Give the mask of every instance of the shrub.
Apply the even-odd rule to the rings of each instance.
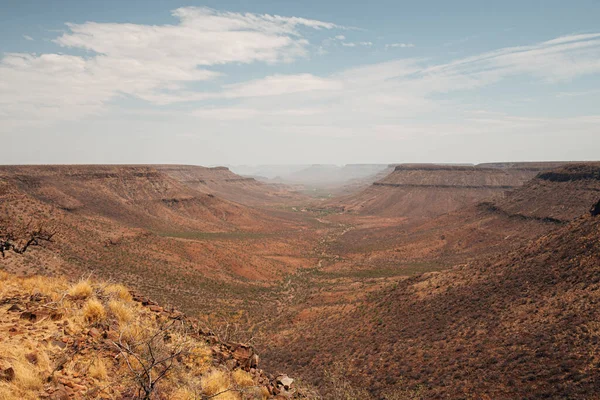
[[[120,301],[115,300],[111,300],[108,305],[108,307],[112,315],[116,318],[120,325],[128,323],[133,319],[133,313],[131,309],[127,305]]]
[[[91,296],[93,292],[92,284],[87,280],[82,280],[70,288],[69,293],[73,298],[80,299],[85,299]]]
[[[105,287],[104,290],[105,293],[112,296],[125,302],[131,302],[133,299],[130,292],[128,288],[120,284],[110,284]]]
[[[103,321],[106,317],[106,312],[104,307],[102,303],[96,299],[94,298],[88,300],[85,304],[83,308],[83,314],[84,320],[88,323],[92,324],[97,323]]]
[[[247,372],[241,369],[237,369],[232,373],[232,377],[236,385],[240,387],[247,387],[254,386],[255,384],[253,379],[251,375]]]
[[[97,358],[92,364],[89,369],[88,372],[89,376],[96,379],[101,380],[106,380],[108,377],[106,366],[104,362],[101,358]]]
[[[229,389],[231,389],[231,380],[229,374],[222,370],[216,369],[206,374],[202,379],[202,385],[203,393],[208,396],[216,396],[215,398],[224,400],[228,398],[224,395],[227,393],[230,393]],[[217,396],[219,393],[223,393],[221,395]]]

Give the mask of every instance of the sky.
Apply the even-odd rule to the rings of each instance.
[[[600,152],[600,0],[562,1],[440,1],[237,0],[202,1],[110,0],[0,0],[0,164],[111,163],[174,163],[214,165],[391,163],[414,162],[474,163],[500,161],[599,160]]]

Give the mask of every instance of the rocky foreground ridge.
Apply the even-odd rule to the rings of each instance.
[[[164,308],[144,297],[130,293],[124,286],[107,283],[83,281],[71,286],[64,280],[36,276],[19,277],[0,271],[0,399],[218,399],[225,400],[306,398],[294,386],[294,380],[285,375],[271,375],[259,368],[259,357],[249,345],[224,341],[197,321],[172,308]]]

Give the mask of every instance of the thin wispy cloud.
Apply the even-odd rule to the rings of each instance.
[[[415,45],[411,43],[393,43],[391,44],[386,44],[385,47],[386,49],[393,48],[411,48],[415,47]]]
[[[29,41],[34,41],[34,38],[28,35],[23,35],[23,38]]]
[[[119,115],[160,118],[187,122],[186,133],[193,126],[202,126],[202,132],[259,132],[266,135],[304,135],[335,138],[379,138],[383,140],[404,140],[408,137],[488,134],[493,135],[569,131],[590,133],[598,119],[595,115],[546,118],[515,116],[503,110],[482,110],[474,114],[471,99],[465,99],[466,95],[501,82],[508,84],[518,77],[548,88],[591,74],[600,74],[600,33],[575,34],[553,38],[537,43],[501,48],[455,59],[423,58],[410,57],[409,51],[385,52],[392,60],[372,64],[344,66],[326,74],[310,70],[311,57],[337,51],[349,55],[380,49],[408,49],[416,46],[412,43],[377,44],[367,40],[352,40],[338,31],[345,29],[332,22],[264,14],[222,12],[204,8],[187,7],[172,11],[179,23],[171,25],[152,25],[87,22],[67,25],[67,30],[53,39],[63,52],[35,54],[25,53],[5,53],[0,60],[0,130],[6,132],[34,124],[46,126],[59,121],[85,121],[89,118]],[[229,76],[231,69],[220,68],[227,65],[240,70],[251,64],[263,65],[263,75],[245,79]],[[113,106],[118,99],[134,99],[137,108],[125,112]],[[284,73],[278,67],[301,60],[303,67],[293,73]],[[557,98],[576,92],[560,88],[552,97]],[[539,99],[532,95],[523,95],[524,98]]]

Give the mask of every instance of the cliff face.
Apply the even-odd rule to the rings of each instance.
[[[254,228],[262,226],[261,217],[254,211],[216,196],[195,190],[185,185],[152,166],[139,166],[80,165],[76,166],[10,166],[0,167],[0,178],[15,185],[18,189],[39,200],[68,212],[93,217],[104,217],[129,226],[156,230],[173,229],[198,229],[212,231],[225,231],[237,229]],[[217,175],[214,180],[230,171],[211,171],[207,176]]]
[[[232,201],[247,205],[259,205],[284,203],[292,201],[297,201],[301,196],[276,186],[263,183],[251,178],[243,177],[232,172],[226,167],[217,167],[209,168],[197,166],[179,165],[157,165],[155,168],[187,187],[203,193],[212,194],[223,198]]]
[[[506,197],[497,201],[494,205],[498,211],[517,217],[564,222],[570,221],[586,212],[592,203],[596,201],[600,194],[600,163],[587,163],[585,164],[572,164],[541,173],[535,178],[524,185],[522,189],[507,193]]]
[[[537,174],[538,170],[518,168],[488,168],[476,166],[464,166],[421,164],[403,164],[395,167],[394,171],[384,178],[374,183],[363,192],[339,201],[346,209],[364,214],[388,217],[402,217],[431,218],[486,199],[502,196],[505,191],[519,187]]]

